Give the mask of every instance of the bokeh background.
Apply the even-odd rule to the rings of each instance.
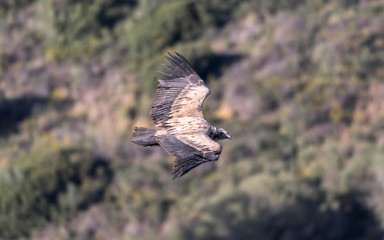
[[[0,5],[0,239],[79,239],[203,239],[323,240],[334,239],[363,240],[384,239],[384,0],[221,0],[204,1],[196,0],[1,0]],[[172,158],[160,148],[141,148],[130,143],[133,126],[154,127],[148,114],[156,84],[154,79],[167,51],[182,53],[193,65],[212,91],[204,106],[206,117],[212,123],[229,131],[234,139],[221,142],[224,150],[219,161],[202,165],[178,180],[171,181]]]

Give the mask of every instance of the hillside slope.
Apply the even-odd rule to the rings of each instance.
[[[108,0],[86,1],[58,0],[7,0],[0,3],[0,190],[0,239],[302,239],[381,239],[384,234],[384,104],[384,2],[379,0],[345,1],[216,0],[204,2],[195,0],[131,1]],[[234,140],[222,142],[223,152],[218,162],[204,164],[176,181],[171,180],[172,159],[160,148],[139,148],[129,142],[133,126],[153,126],[148,114],[155,86],[156,71],[160,69],[167,51],[178,51],[188,58],[212,91],[204,106],[205,115],[210,122],[229,131]]]

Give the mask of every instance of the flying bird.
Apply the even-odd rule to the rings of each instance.
[[[203,102],[210,93],[208,88],[192,67],[190,63],[180,54],[176,52],[173,54],[169,53],[165,58],[169,61],[170,65],[162,65],[167,69],[166,72],[158,71],[164,76],[158,79],[158,84],[157,89],[154,95],[150,114],[157,129],[153,129],[141,127],[136,127],[132,137],[132,142],[142,146],[160,146],[173,156],[175,157],[172,175],[174,179],[182,176],[199,165],[211,161],[217,161],[222,151],[222,146],[216,141],[222,139],[231,139],[230,134],[225,130],[212,125],[205,119],[202,108]]]

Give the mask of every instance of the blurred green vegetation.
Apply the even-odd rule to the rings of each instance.
[[[286,239],[381,239],[384,234],[384,106],[384,69],[384,2],[379,0],[341,1],[315,0],[227,0],[223,1],[175,0],[100,0],[94,1],[56,0],[5,0],[0,5],[0,239]],[[153,79],[164,61],[163,55],[168,51],[178,51],[187,58],[206,81],[212,92],[204,105],[205,115],[210,122],[229,131],[234,140],[222,142],[223,152],[218,162],[204,164],[177,181],[171,181],[172,158],[159,148],[138,148],[129,142],[134,125],[153,126],[148,113],[156,83]]]
[[[44,145],[30,153],[26,153],[13,161],[9,165],[5,166],[1,169],[1,177],[0,188],[2,193],[0,198],[1,206],[1,216],[0,220],[1,234],[5,239],[13,239],[20,236],[26,235],[34,228],[45,226],[48,221],[57,221],[62,222],[74,216],[76,212],[102,200],[104,193],[112,178],[112,171],[109,166],[109,163],[96,157],[90,152],[83,149],[70,148],[58,149],[54,146],[50,148],[45,147],[54,144],[52,139],[44,139]]]

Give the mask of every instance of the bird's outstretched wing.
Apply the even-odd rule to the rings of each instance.
[[[210,161],[215,161],[219,158],[222,148],[220,144],[214,141],[207,136],[203,133],[195,133],[193,134],[182,134],[178,135],[168,134],[159,136],[158,140],[161,146],[168,152],[175,157],[173,171],[173,179],[181,177],[192,169],[198,166],[203,163]]]
[[[169,53],[169,56],[165,56],[171,65],[163,65],[169,72],[159,72],[165,75],[163,77],[158,79],[159,83],[153,99],[151,114],[153,121],[157,127],[172,129],[176,132],[182,132],[195,130],[204,125],[205,121],[202,109],[202,105],[205,99],[210,93],[210,91],[204,83],[204,81],[199,77],[190,64],[182,55],[175,53],[176,55]]]

